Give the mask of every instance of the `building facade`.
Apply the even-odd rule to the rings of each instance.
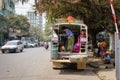
[[[15,11],[15,4],[14,0],[0,0],[0,14],[4,16],[13,15],[14,15]]]
[[[34,11],[29,11],[27,16],[28,18],[29,23],[30,21],[31,26],[42,28],[43,27],[42,23],[43,25],[43,20],[42,16],[38,15],[35,15]]]
[[[15,13],[15,4],[14,0],[0,0],[0,20],[2,20],[2,22],[0,22],[0,46],[3,45],[4,40],[9,38],[8,25],[7,27],[6,18],[10,15],[14,15]]]

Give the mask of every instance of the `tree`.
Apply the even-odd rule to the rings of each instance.
[[[8,20],[9,26],[9,27],[14,29],[15,30],[20,30],[21,31],[21,35],[27,35],[29,31],[30,24],[29,23],[27,17],[21,15],[17,15],[15,16],[9,16],[9,22]]]
[[[97,41],[95,40],[96,34],[100,32],[101,31],[105,30],[105,29],[111,33],[115,32],[115,28],[113,26],[111,31],[110,29],[109,26],[110,25],[114,26],[114,22],[113,19],[110,5],[109,0],[38,0],[40,1],[36,0],[35,0],[36,4],[35,5],[36,9],[39,13],[40,15],[42,12],[46,12],[47,14],[47,18],[49,23],[54,23],[57,18],[64,18],[62,17],[66,18],[70,15],[71,15],[77,19],[83,19],[86,25],[87,23],[88,27],[88,30],[90,35],[91,35],[93,42]],[[120,18],[120,0],[114,0],[114,7],[116,12],[117,20],[119,20]]]
[[[29,33],[30,35],[35,37],[36,38],[43,38],[43,32],[41,28],[37,27],[31,26],[29,30]]]
[[[45,37],[44,35],[45,40],[50,40],[50,37],[52,33],[52,26],[51,28],[52,24],[47,23],[45,27],[44,33]]]
[[[1,15],[0,16],[0,32],[4,32],[5,29],[7,29],[7,25],[8,19],[5,17]]]
[[[110,0],[38,0],[40,1],[36,0],[35,0],[36,4],[35,5],[36,9],[40,14],[44,12],[48,13],[47,14],[48,23],[49,22],[55,22],[55,19],[60,18],[64,18],[62,17],[66,18],[70,15],[71,15],[77,19],[83,19],[87,25],[89,25],[90,28],[94,29],[101,28],[101,26],[104,27],[107,25],[107,27],[110,23],[114,23],[113,20],[110,6],[109,1]],[[119,18],[120,10],[120,0],[114,0],[116,14],[117,16],[118,21],[120,17]],[[19,0],[24,2],[28,0]]]

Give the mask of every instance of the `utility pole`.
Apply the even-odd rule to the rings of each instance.
[[[110,0],[110,3],[113,17],[116,30],[115,35],[115,61],[116,75],[116,80],[120,80],[120,39],[118,29],[117,22],[116,24],[117,20],[116,22],[116,17],[113,4],[113,0]]]
[[[116,80],[120,80],[120,40],[117,33],[115,33],[115,63],[116,75]]]

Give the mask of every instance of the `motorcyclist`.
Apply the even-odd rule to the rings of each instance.
[[[48,41],[46,41],[45,44],[45,49],[48,49],[49,47]]]

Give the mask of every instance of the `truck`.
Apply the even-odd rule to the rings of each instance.
[[[59,20],[52,26],[52,30],[51,45],[51,56],[52,68],[55,69],[60,69],[65,67],[65,66],[73,64],[76,65],[77,70],[78,69],[86,69],[86,65],[88,58],[88,49],[87,51],[88,45],[88,28],[86,24],[83,24],[85,23],[81,20],[75,20],[71,22],[69,22],[65,20]],[[80,45],[79,49],[80,48],[79,52],[74,52],[74,51],[72,52],[66,51],[65,46],[62,46],[66,43],[68,42],[64,39],[66,37],[60,36],[63,32],[64,33],[62,29],[63,26],[65,26],[71,30],[73,32],[75,40],[74,42],[74,46],[76,42],[77,44],[78,37],[82,30],[83,31],[85,32],[85,36],[87,36],[82,38],[81,36],[80,41],[83,42],[84,42],[84,44],[80,44]]]

